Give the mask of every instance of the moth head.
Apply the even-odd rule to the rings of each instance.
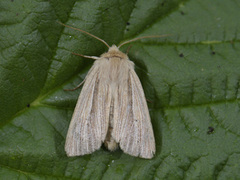
[[[101,55],[101,57],[108,58],[112,58],[117,57],[121,59],[128,59],[128,56],[119,50],[119,48],[115,45],[113,45],[109,48],[108,52],[105,53]]]

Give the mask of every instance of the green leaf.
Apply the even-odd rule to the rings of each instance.
[[[0,161],[0,179],[183,179],[240,179],[240,63],[240,2],[235,0],[192,0],[188,1],[180,0],[164,1],[124,0],[120,1],[104,0],[98,1],[90,0],[86,1],[34,0],[1,0],[0,5]],[[152,102],[148,103],[156,141],[157,152],[153,159],[147,160],[130,156],[119,150],[115,152],[110,152],[103,148],[90,155],[68,158],[65,153],[64,146],[67,131],[76,102],[81,90],[71,92],[63,90],[74,88],[83,80],[94,61],[73,55],[72,52],[87,55],[99,56],[107,50],[104,44],[78,31],[59,25],[57,21],[85,30],[103,39],[109,44],[119,44],[124,41],[138,37],[149,35],[172,34],[168,37],[141,40],[131,44],[129,56],[136,66],[136,71],[140,78],[147,98]],[[128,46],[122,48],[124,53]]]

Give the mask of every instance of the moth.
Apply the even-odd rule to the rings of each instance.
[[[117,47],[116,45],[109,46],[105,41],[85,31],[60,23],[61,24],[67,27],[80,31],[93,37],[104,43],[109,48],[107,53],[103,53],[100,57],[79,55],[88,58],[96,59],[83,82],[84,83],[73,114],[72,117],[66,138],[65,149],[67,156],[79,156],[92,153],[100,148],[103,143],[109,151],[114,151],[120,146],[124,153],[134,156],[143,158],[150,159],[154,156],[156,150],[155,145],[155,140],[147,103],[141,83],[137,75],[134,70],[134,63],[129,60],[128,56],[118,49],[125,44],[144,38],[161,37],[159,36],[147,36],[134,39],[123,43]],[[80,87],[82,83],[78,86]]]

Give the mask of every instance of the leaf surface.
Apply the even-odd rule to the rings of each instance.
[[[80,1],[70,0],[66,1],[20,0],[2,0],[0,4],[0,138],[0,179],[183,179],[240,179],[240,106],[239,102],[240,94],[240,45],[239,41],[240,33],[240,2],[233,0],[189,0],[155,1],[133,0],[113,1],[109,0],[95,1]],[[142,83],[148,103],[155,135],[157,151],[155,157],[150,160],[141,159],[124,154],[121,150],[110,152],[103,148],[90,155],[68,158],[64,151],[65,140],[68,128],[77,99],[81,89],[71,92],[63,90],[74,88],[82,81],[94,61],[75,56],[71,52],[87,55],[98,56],[107,51],[104,44],[78,31],[59,25],[57,21],[82,29],[103,39],[110,45],[120,43],[133,38],[150,35],[172,34],[168,37],[160,38],[146,39],[134,42],[129,52],[129,58],[136,64],[136,71]],[[126,53],[127,45],[120,49]]]

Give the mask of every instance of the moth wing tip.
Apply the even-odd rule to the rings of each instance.
[[[143,155],[139,155],[140,158],[148,159],[152,159],[153,158],[155,153],[150,153],[152,154]]]

